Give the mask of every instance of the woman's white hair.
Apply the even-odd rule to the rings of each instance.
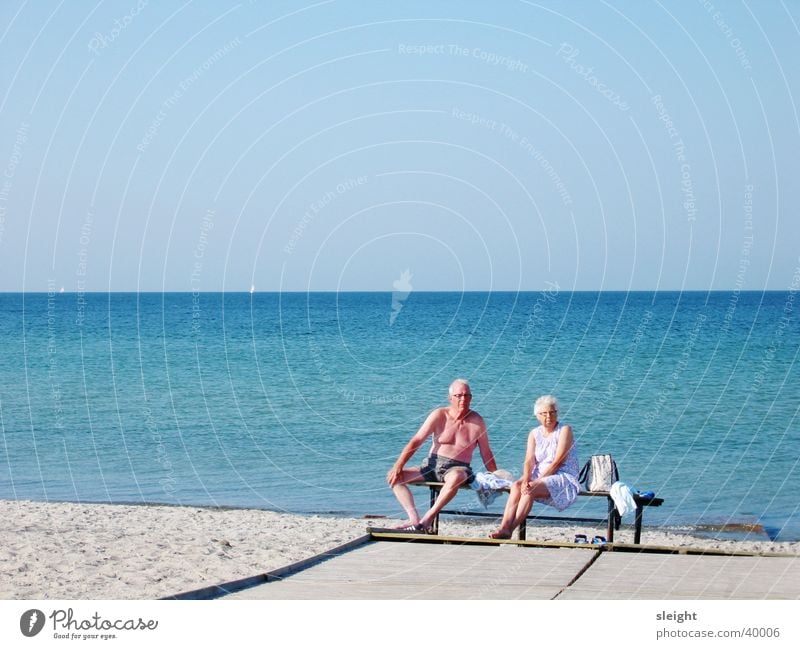
[[[534,415],[538,414],[548,406],[553,406],[555,410],[558,410],[558,403],[557,398],[553,395],[547,394],[549,395],[544,395],[537,398],[534,404]]]

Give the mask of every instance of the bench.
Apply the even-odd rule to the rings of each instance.
[[[603,518],[568,517],[539,515],[531,515],[519,526],[519,540],[526,540],[526,520],[548,520],[599,523],[606,523],[606,538],[609,543],[613,542],[614,530],[620,528],[621,518],[617,512],[615,504],[608,491],[581,491],[578,497],[605,497],[607,501],[607,516]],[[634,544],[640,544],[644,507],[657,507],[663,505],[663,499],[656,497],[643,497],[635,493],[633,497],[636,504],[634,523]],[[455,510],[442,510],[435,518],[431,526],[433,534],[438,534],[439,514],[445,514],[478,517],[487,517],[498,518],[500,514],[485,512],[478,512]],[[434,504],[442,487],[445,485],[441,482],[418,481],[407,483],[411,486],[427,487],[430,491],[430,507]],[[461,485],[461,489],[472,489],[467,485]],[[501,491],[509,492],[508,488]]]

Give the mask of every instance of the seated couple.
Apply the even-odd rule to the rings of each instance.
[[[468,382],[458,378],[449,388],[450,406],[435,409],[408,443],[387,475],[387,480],[408,517],[408,522],[396,529],[407,531],[430,531],[436,517],[446,504],[452,500],[462,485],[471,483],[474,477],[470,464],[474,450],[477,445],[487,470],[491,472],[498,470],[490,447],[485,422],[478,413],[469,408],[472,396]],[[546,394],[535,401],[534,412],[541,425],[531,431],[528,438],[522,478],[513,484],[500,526],[490,534],[491,538],[508,539],[529,513],[535,500],[563,511],[575,501],[580,490],[578,460],[571,426],[559,424],[557,416],[558,405],[555,397]],[[444,482],[436,502],[421,518],[418,514],[408,483],[423,481]],[[429,436],[433,439],[430,454],[420,467],[405,468],[406,464]]]

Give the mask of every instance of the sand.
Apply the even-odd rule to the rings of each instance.
[[[0,564],[3,576],[0,582],[0,599],[154,599],[262,573],[308,557],[364,535],[368,524],[388,526],[400,521],[296,515],[259,510],[161,506],[58,503],[0,500]],[[644,527],[644,544],[790,554],[800,554],[800,543],[780,543],[765,541],[716,541]],[[604,534],[602,528],[529,524],[528,540],[571,541],[575,533]],[[450,536],[484,537],[493,527],[490,521],[443,519],[439,533]],[[614,539],[619,542],[632,542],[633,531],[624,526]]]

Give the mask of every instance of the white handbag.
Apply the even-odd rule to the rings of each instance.
[[[609,491],[612,485],[619,480],[619,473],[615,462],[611,455],[607,454],[601,454],[599,455],[594,455],[589,459],[581,470],[579,480],[587,491]]]

